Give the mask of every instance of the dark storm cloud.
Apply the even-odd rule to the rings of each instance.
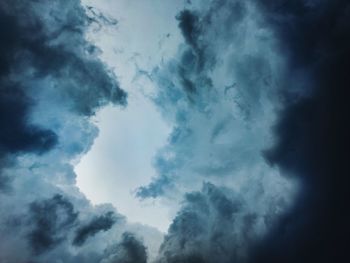
[[[275,130],[278,140],[274,148],[268,151],[266,155],[268,160],[282,169],[290,172],[301,180],[303,189],[292,210],[282,217],[279,223],[258,248],[253,262],[316,262],[349,261],[349,256],[347,247],[350,241],[348,202],[350,197],[348,160],[349,110],[348,102],[350,77],[349,73],[350,63],[350,1],[334,0],[336,1],[257,1],[267,20],[267,24],[273,28],[279,41],[280,49],[289,57],[289,74],[286,78],[285,108],[281,113]]]
[[[30,226],[34,228],[28,235],[28,240],[34,252],[38,254],[45,252],[45,251],[53,248],[61,242],[65,240],[68,230],[73,226],[77,219],[78,215],[71,203],[61,195],[56,195],[50,199],[41,201],[36,201],[30,204],[29,210]]]
[[[186,195],[184,205],[174,220],[162,245],[160,251],[161,259],[158,261],[163,263],[186,262],[242,262],[246,257],[247,242],[255,236],[254,231],[258,224],[258,216],[253,213],[246,211],[244,201],[231,190],[223,188],[219,188],[209,183],[205,183],[201,192],[190,193]]]
[[[49,130],[43,129],[37,126],[27,123],[27,117],[33,102],[25,93],[25,86],[15,80],[10,76],[12,69],[18,62],[16,56],[23,43],[22,40],[28,33],[22,32],[18,21],[15,16],[9,14],[6,10],[7,4],[0,3],[0,30],[1,34],[0,51],[0,121],[1,125],[0,136],[0,158],[4,158],[6,154],[11,154],[21,152],[34,152],[41,153],[46,151],[53,147],[57,142],[57,137],[55,133]]]
[[[43,89],[48,89],[47,84],[40,84],[41,80],[50,79],[51,85],[56,86],[58,96],[62,97],[77,113],[91,116],[96,108],[110,102],[114,103],[125,104],[126,95],[118,86],[112,74],[93,54],[94,46],[84,41],[84,33],[90,20],[77,0],[69,3],[69,9],[65,8],[66,3],[62,1],[56,2],[51,6],[43,1],[27,1],[15,0],[13,1],[0,3],[0,27],[1,33],[0,54],[0,120],[2,128],[0,132],[0,157],[6,155],[27,152],[42,153],[54,147],[58,141],[57,135],[51,130],[42,128],[37,125],[30,124],[28,118],[32,108],[37,102],[31,91],[41,85]],[[104,18],[104,23],[113,22]],[[51,18],[46,17],[48,12]],[[99,21],[99,16],[94,20]]]
[[[42,153],[50,149],[57,144],[58,139],[56,134],[49,130],[43,129],[37,126],[28,124],[26,120],[32,102],[24,93],[22,89],[15,86],[8,86],[2,85],[0,101],[0,121],[3,125],[0,131],[0,155],[4,155],[6,153],[31,152]]]
[[[84,8],[79,0],[66,1],[62,0],[51,1],[41,0],[30,1],[20,0],[0,1],[0,180],[1,201],[0,206],[0,262],[99,262],[107,245],[103,244],[95,244],[86,250],[85,240],[100,231],[108,231],[115,222],[113,215],[105,211],[113,211],[113,207],[92,207],[76,186],[72,161],[90,148],[99,131],[89,119],[101,107],[111,103],[115,105],[126,105],[126,93],[121,90],[114,74],[99,58],[100,50],[85,39],[89,30],[98,30],[103,26],[115,25],[117,21],[104,15],[94,8]],[[78,214],[94,219],[88,224],[79,227]],[[8,223],[11,219],[23,217],[18,225]],[[73,247],[71,242],[77,229],[77,246]],[[120,231],[126,231],[126,222],[119,223]]]
[[[266,213],[261,217],[258,204],[260,196],[254,196],[241,207],[241,214],[247,214],[245,227],[230,219],[231,224],[221,233],[224,245],[210,236],[218,226],[225,225],[225,219],[214,209],[206,211],[203,207],[207,206],[205,197],[191,200],[186,197],[185,204],[174,221],[162,246],[159,262],[231,262],[248,260],[252,262],[323,262],[340,261],[342,257],[347,257],[346,249],[350,236],[348,225],[349,217],[347,201],[350,197],[347,160],[348,154],[349,114],[348,103],[350,78],[348,73],[350,57],[350,7],[348,1],[299,0],[295,1],[249,1],[258,14],[245,13],[243,1],[209,1],[210,5],[194,10],[182,11],[177,18],[186,44],[169,65],[168,70],[159,77],[160,92],[157,102],[176,125],[169,139],[169,145],[159,157],[156,164],[160,175],[147,188],[140,188],[139,197],[154,197],[168,194],[173,186],[181,189],[181,184],[194,183],[205,174],[209,179],[237,172],[236,167],[244,165],[246,160],[254,159],[255,153],[246,149],[258,143],[251,137],[242,137],[239,141],[252,140],[248,147],[243,143],[221,155],[215,170],[211,163],[216,147],[215,143],[198,147],[206,138],[205,131],[210,130],[213,143],[229,130],[232,138],[246,125],[263,132],[260,126],[254,127],[254,120],[265,121],[264,112],[268,107],[261,106],[264,93],[275,97],[274,112],[278,114],[274,130],[276,143],[264,153],[266,160],[288,178],[296,178],[300,184],[299,195],[290,209],[279,215],[277,205],[265,206]],[[239,115],[245,120],[237,124],[230,119],[235,114],[225,116],[214,125],[210,125],[210,118],[200,118],[201,114],[219,116],[211,106],[219,107],[225,103],[216,93],[222,92],[215,83],[215,68],[225,61],[220,55],[229,56],[229,42],[243,55],[232,56],[228,68],[220,68],[231,72],[235,79],[222,74],[228,81],[221,86],[233,87],[223,92],[234,94],[234,101],[241,110]],[[243,26],[252,22],[258,23],[259,30],[267,29],[271,33],[263,37],[270,40],[275,52],[286,61],[285,69],[266,70],[274,59],[270,59],[261,54],[246,54],[244,48],[251,45],[253,53],[255,37],[244,43],[249,31]],[[260,242],[253,238],[252,225],[262,220],[265,228],[272,231]],[[193,172],[197,155],[209,164],[198,173]],[[239,238],[228,231],[235,229],[240,233],[252,233],[253,239],[249,235]],[[250,188],[255,189],[262,179],[258,175],[251,183]],[[248,249],[247,258],[237,256],[240,249]],[[255,203],[256,213],[250,211],[248,203]],[[215,227],[209,223],[212,216],[216,222]],[[262,192],[268,193],[269,189],[262,186]],[[202,122],[199,126],[193,125],[195,121]],[[245,135],[249,134],[250,128],[243,131]],[[236,154],[246,157],[237,160]],[[243,193],[240,198],[247,197],[248,193]],[[256,161],[247,163],[254,167]],[[223,210],[230,211],[230,205]],[[216,254],[216,244],[220,248]],[[252,18],[245,20],[247,14]],[[231,144],[227,138],[224,143]],[[263,42],[257,42],[263,47]]]
[[[106,251],[108,258],[103,262],[110,263],[147,263],[147,252],[146,248],[140,240],[133,234],[129,232],[124,232],[121,241],[115,246]]]
[[[73,241],[73,245],[78,246],[79,246],[83,245],[88,238],[93,236],[97,234],[98,232],[103,231],[107,231],[115,224],[117,219],[114,213],[115,212],[108,212],[103,215],[94,217],[89,223],[80,227],[76,230],[76,233]]]
[[[199,35],[200,35],[200,25],[199,17],[193,12],[189,10],[182,10],[177,17],[177,19],[179,22],[179,27],[181,30],[182,34],[185,39],[187,43],[195,49],[199,48],[198,47],[198,43],[197,43]]]
[[[185,43],[181,46],[175,58],[166,65],[159,66],[152,75],[160,87],[155,103],[174,126],[167,145],[155,160],[158,176],[149,186],[139,188],[138,196],[142,198],[164,196],[175,189],[180,195],[204,181],[214,181],[204,185],[202,190],[188,193],[161,246],[158,262],[338,262],[348,260],[347,246],[350,242],[348,205],[349,195],[348,159],[349,111],[348,106],[350,75],[350,4],[344,0],[258,0],[254,1],[210,0],[192,4],[199,7],[182,11],[176,18]],[[125,231],[125,224],[108,236],[117,222],[110,208],[97,213],[74,187],[75,177],[71,162],[76,156],[85,152],[97,134],[87,119],[100,107],[110,103],[125,105],[127,96],[120,88],[112,72],[97,58],[98,48],[85,41],[86,28],[94,22],[98,29],[105,24],[115,25],[117,21],[104,16],[94,8],[83,9],[79,1],[34,1],[0,1],[0,113],[0,189],[7,189],[13,179],[16,192],[1,199],[0,262],[30,262],[33,257],[36,262],[102,262],[147,263],[147,249],[139,237]],[[283,195],[285,181],[277,178],[278,169],[301,182],[301,189],[293,207],[286,212],[284,203],[291,195]],[[266,159],[276,170],[265,163],[260,154],[271,136],[268,130],[278,107],[278,121],[274,129],[276,144],[264,153]],[[30,202],[26,224],[12,225],[3,223],[21,213]],[[287,61],[286,69],[276,70],[279,65],[269,51],[272,45]],[[70,199],[64,195],[52,195],[59,188],[78,196]],[[86,213],[91,220],[78,226],[78,214]],[[107,242],[100,242],[105,231]],[[48,119],[37,122],[43,116]]]

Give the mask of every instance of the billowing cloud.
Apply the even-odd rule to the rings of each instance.
[[[0,193],[1,197],[0,212],[0,262],[100,262],[104,256],[104,251],[111,243],[118,243],[124,231],[133,231],[141,234],[151,230],[126,223],[125,218],[109,205],[92,206],[75,185],[74,165],[81,155],[88,151],[98,133],[97,127],[88,119],[101,107],[108,104],[125,106],[127,94],[120,87],[113,72],[98,57],[99,49],[84,38],[89,26],[97,30],[103,26],[115,26],[116,20],[105,16],[91,7],[84,8],[78,0],[70,1],[15,1],[0,3],[0,24],[2,39],[0,46],[0,120],[2,128],[0,132]]]
[[[87,30],[119,25],[116,19],[105,15],[92,6],[83,7],[79,0],[31,1],[15,0],[0,3],[0,26],[2,37],[0,45],[0,172],[0,262],[115,262],[134,263],[157,262],[327,262],[338,261],[347,257],[346,246],[349,242],[347,203],[349,198],[347,169],[348,103],[350,28],[350,6],[348,1],[298,0],[259,1],[223,0],[187,1],[184,9],[174,18],[184,39],[174,56],[160,61],[151,72],[138,69],[155,86],[154,93],[149,96],[163,117],[173,128],[166,145],[159,150],[153,161],[157,173],[152,182],[137,189],[136,196],[141,199],[156,198],[169,205],[174,217],[158,251],[162,234],[147,226],[132,224],[109,204],[93,206],[77,188],[73,167],[90,148],[99,131],[91,119],[99,108],[109,104],[126,106],[127,94],[120,88],[113,71],[100,60],[100,49],[86,40]]]
[[[76,232],[76,234],[73,241],[73,245],[80,246],[91,236],[93,236],[99,232],[102,231],[106,231],[110,229],[116,221],[116,219],[113,212],[108,212],[103,215],[94,217],[89,223],[85,225],[80,227]]]
[[[157,68],[151,73],[158,86],[158,92],[153,98],[164,118],[175,126],[166,146],[159,153],[155,161],[159,175],[149,186],[141,187],[137,194],[142,198],[159,196],[174,189],[186,191],[200,189],[204,180],[212,183],[237,185],[237,181],[249,177],[242,174],[254,175],[256,169],[266,173],[278,173],[278,171],[269,167],[260,153],[272,145],[273,141],[270,131],[276,117],[276,110],[281,106],[278,93],[283,89],[278,84],[280,80],[279,72],[283,72],[284,61],[274,49],[275,42],[269,29],[261,28],[259,24],[259,14],[250,4],[239,1],[213,1],[209,5],[203,4],[181,12],[177,17],[185,43],[179,49],[177,56],[162,67]],[[285,180],[276,176],[276,180]]]
[[[345,113],[348,81],[346,72],[348,56],[349,10],[347,1],[298,1],[291,3],[287,1],[207,1],[211,4],[196,2],[177,17],[186,44],[179,48],[178,56],[164,67],[154,69],[153,76],[158,81],[159,91],[154,100],[166,118],[176,124],[167,146],[161,151],[155,162],[159,174],[149,186],[139,188],[138,196],[142,198],[164,196],[172,199],[180,192],[198,191],[202,181],[234,189],[238,194],[237,200],[246,200],[239,213],[248,214],[253,203],[254,220],[261,223],[259,230],[253,228],[253,240],[246,237],[238,240],[226,230],[223,235],[227,247],[223,246],[218,257],[214,256],[218,242],[207,237],[215,236],[215,228],[206,222],[215,213],[211,211],[198,215],[197,208],[204,201],[185,198],[185,205],[178,213],[162,246],[160,262],[228,262],[244,260],[233,251],[247,249],[249,257],[245,260],[264,262],[304,262],[313,258],[321,262],[338,258],[337,253],[343,254],[347,238],[345,231],[347,217],[342,209],[347,198],[344,158],[346,151],[344,146],[347,117]],[[301,184],[296,198],[292,197],[294,180]],[[240,231],[245,232],[238,224],[226,228]],[[261,229],[266,229],[267,237],[258,242],[263,235],[259,235]],[[226,225],[217,215],[218,225]]]
[[[346,163],[347,149],[346,143],[349,130],[348,104],[346,100],[349,94],[348,85],[350,79],[348,73],[350,53],[349,47],[350,35],[350,5],[348,1],[296,1],[292,3],[287,1],[261,1],[261,7],[269,26],[273,29],[279,41],[280,47],[288,59],[289,70],[284,82],[287,88],[283,95],[286,107],[280,114],[275,130],[277,141],[275,145],[267,154],[268,160],[285,171],[292,171],[302,182],[303,190],[296,201],[294,207],[285,215],[258,248],[257,262],[325,262],[349,259],[345,244],[350,243],[347,228],[349,217],[345,207],[350,194],[346,187],[349,183],[348,168]]]
[[[175,218],[163,243],[160,250],[160,258],[159,262],[224,262],[243,261],[247,256],[247,249],[250,242],[257,238],[257,234],[264,223],[254,210],[249,211],[244,209],[245,201],[231,190],[223,188],[218,188],[211,184],[207,183],[203,187],[202,191],[186,194],[184,206]]]
[[[147,263],[147,252],[146,248],[141,241],[130,232],[123,232],[122,238],[120,242],[114,246],[106,250],[106,254],[107,258],[100,262],[102,263]]]
[[[166,146],[160,150],[155,160],[158,175],[150,185],[140,187],[137,194],[140,198],[162,198],[174,202],[182,201],[182,207],[177,212],[161,247],[157,262],[243,262],[249,259],[250,253],[257,241],[273,228],[278,217],[288,210],[297,190],[295,181],[283,176],[276,167],[271,167],[266,161],[263,153],[274,144],[274,139],[271,135],[271,129],[277,118],[277,113],[282,106],[280,96],[284,87],[280,85],[286,65],[283,56],[275,49],[277,42],[270,28],[259,25],[264,19],[252,3],[240,1],[208,1],[208,3],[195,3],[176,17],[185,42],[179,49],[177,55],[163,66],[155,69],[150,75],[157,83],[158,91],[153,99],[166,120],[175,125]]]
[[[51,248],[60,242],[64,240],[67,233],[67,229],[71,228],[77,219],[78,213],[74,212],[73,205],[69,201],[64,199],[61,195],[56,195],[48,200],[40,201],[42,202],[36,201],[30,205],[30,215],[29,224],[35,227],[28,235],[29,242],[35,253],[41,253]]]
[[[1,106],[1,114],[0,119],[3,124],[0,134],[0,151],[3,167],[7,162],[3,158],[10,158],[13,154],[30,152],[37,153],[43,153],[57,145],[59,140],[57,132],[53,127],[41,127],[48,124],[36,123],[31,118],[30,113],[35,110],[35,106],[41,103],[41,96],[45,93],[46,99],[59,101],[60,105],[70,110],[75,114],[92,115],[97,108],[110,102],[125,105],[126,94],[119,87],[112,73],[96,57],[97,48],[87,42],[83,37],[87,26],[91,21],[78,1],[74,1],[67,4],[61,0],[49,5],[44,1],[29,2],[16,0],[10,3],[4,2],[0,4],[2,40],[0,46]],[[0,185],[3,189],[6,178],[3,174]],[[64,121],[63,116],[56,116],[59,120]]]

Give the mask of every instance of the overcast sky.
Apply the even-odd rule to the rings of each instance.
[[[348,206],[349,194],[348,148],[349,120],[350,3],[346,0],[97,0],[32,0],[0,1],[0,205],[0,262],[9,263],[77,263],[215,263],[348,262],[349,226]]]

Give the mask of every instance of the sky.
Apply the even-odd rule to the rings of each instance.
[[[96,120],[99,131],[99,135],[89,153],[85,155],[75,169],[77,176],[77,185],[86,194],[89,199],[95,203],[112,202],[121,213],[127,216],[129,220],[146,224],[153,226],[165,233],[171,221],[171,212],[161,200],[141,200],[135,197],[135,193],[138,187],[148,184],[156,174],[153,164],[153,158],[161,147],[165,145],[173,124],[164,121],[160,113],[148,97],[155,92],[154,83],[145,75],[141,75],[139,71],[150,71],[164,59],[172,55],[181,41],[176,20],[167,18],[176,16],[183,6],[182,2],[166,1],[159,1],[149,5],[139,1],[85,1],[84,4],[95,7],[102,12],[118,19],[118,24],[114,27],[109,27],[99,32],[90,32],[89,36],[92,41],[103,50],[102,58],[115,72],[121,85],[128,93],[128,106],[124,109],[108,106],[97,113]],[[103,181],[99,180],[103,172]],[[145,27],[146,23],[152,26]],[[169,36],[170,32],[174,32]]]
[[[348,150],[349,118],[350,4],[345,0],[98,0],[14,0],[0,2],[0,166],[0,262],[9,263],[83,262],[90,263],[175,263],[346,262],[348,258],[349,230]]]

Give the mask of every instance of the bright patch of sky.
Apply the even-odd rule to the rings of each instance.
[[[183,1],[157,0],[149,4],[150,1],[110,0],[95,1],[91,0],[83,0],[82,2],[107,16],[118,20],[117,25],[104,27],[99,29],[93,27],[88,37],[93,42],[102,50],[101,57],[109,67],[113,68],[122,89],[128,91],[128,105],[125,109],[109,106],[99,111],[94,120],[100,130],[99,135],[91,149],[81,160],[75,169],[77,176],[77,184],[83,193],[95,204],[110,202],[131,221],[154,226],[165,233],[172,219],[168,206],[160,200],[140,200],[135,197],[135,191],[139,186],[147,185],[156,174],[152,162],[157,150],[165,144],[171,129],[171,124],[164,122],[153,104],[147,97],[153,93],[154,85],[147,75],[139,72],[149,72],[163,60],[173,55],[182,41],[175,16],[183,7]]]

